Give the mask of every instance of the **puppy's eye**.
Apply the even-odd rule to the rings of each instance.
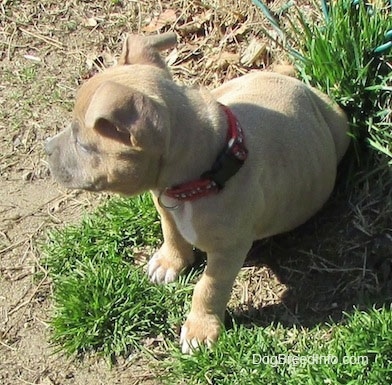
[[[79,122],[73,122],[71,128],[71,132],[72,138],[75,144],[78,148],[84,152],[90,152],[91,148],[80,141],[79,135],[80,127],[78,123]]]

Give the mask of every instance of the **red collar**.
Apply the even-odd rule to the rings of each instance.
[[[208,195],[218,193],[224,186],[227,180],[237,173],[247,158],[248,152],[244,142],[244,133],[237,119],[231,110],[227,106],[221,105],[227,117],[228,123],[227,142],[225,147],[219,154],[210,170],[202,174],[199,179],[177,185],[164,191],[165,195],[180,201],[192,201]]]

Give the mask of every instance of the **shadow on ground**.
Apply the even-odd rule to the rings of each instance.
[[[392,172],[388,170],[360,180],[350,194],[337,191],[320,213],[305,224],[294,231],[265,240],[255,242],[248,256],[245,266],[267,266],[287,288],[279,303],[254,305],[248,304],[246,309],[234,309],[232,316],[240,323],[252,322],[264,326],[276,321],[286,326],[300,325],[310,328],[318,323],[332,321],[339,322],[343,316],[343,312],[351,312],[354,306],[360,309],[368,309],[375,305],[391,304],[392,298]]]

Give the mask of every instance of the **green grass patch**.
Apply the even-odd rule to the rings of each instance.
[[[135,351],[144,351],[146,342],[163,337],[167,344],[166,360],[155,362],[156,372],[162,382],[168,384],[183,384],[186,377],[186,384],[293,384],[356,384],[359,380],[362,385],[390,384],[392,380],[392,309],[386,307],[365,312],[356,310],[340,324],[322,324],[310,329],[270,324],[266,328],[234,324],[232,328],[223,332],[217,344],[210,351],[204,348],[190,356],[181,355],[178,342],[178,330],[190,308],[193,274],[184,277],[177,283],[159,286],[150,284],[143,268],[133,255],[147,242],[152,246],[158,245],[160,238],[158,218],[149,196],[145,196],[129,199],[120,198],[110,199],[105,205],[86,217],[80,224],[52,232],[46,245],[44,263],[54,282],[54,310],[51,322],[53,343],[57,349],[71,355],[81,355],[91,352],[101,354],[112,362],[119,356],[127,356]]]
[[[210,384],[231,385],[267,384],[286,385],[310,384],[315,385],[326,384],[340,385],[353,384],[372,385],[376,384],[387,385],[392,384],[392,309],[385,307],[377,310],[373,309],[367,312],[356,311],[351,315],[346,315],[345,324],[324,325],[310,329],[286,328],[280,325],[263,328],[257,327],[247,328],[235,325],[233,329],[223,333],[217,345],[211,350],[203,349],[190,356],[183,356],[176,347],[172,347],[172,359],[161,364],[166,368],[162,381],[166,384],[182,384],[185,377],[188,385]]]
[[[44,251],[46,256],[45,264],[54,280],[73,273],[76,266],[81,262],[92,261],[97,264],[108,260],[132,262],[135,249],[147,245],[154,247],[161,243],[161,233],[158,215],[153,205],[152,200],[148,194],[131,199],[113,198],[97,209],[95,213],[86,216],[80,224],[68,226],[64,228],[51,231]]]
[[[133,255],[143,245],[157,246],[160,241],[160,228],[157,215],[149,196],[145,195],[132,199],[116,198],[110,200],[95,212],[87,216],[79,225],[69,226],[61,230],[52,231],[44,248],[44,264],[54,282],[54,314],[51,321],[53,332],[52,342],[61,350],[71,355],[98,352],[111,359],[121,355],[126,356],[132,351],[142,349],[144,340],[162,335],[169,339],[173,338],[175,331],[183,321],[183,317],[186,312],[185,307],[190,301],[191,287],[189,281],[193,275],[184,278],[175,284],[160,286],[150,284],[142,265],[136,264]]]

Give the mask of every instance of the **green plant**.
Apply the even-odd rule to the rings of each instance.
[[[162,293],[148,283],[143,272],[122,261],[109,259],[97,263],[93,259],[77,263],[72,274],[58,281],[54,295],[55,303],[55,314],[51,324],[53,328],[53,342],[69,353],[83,353],[94,350],[110,357],[120,354],[125,354],[129,351],[138,347],[143,338],[150,336],[156,336],[165,331],[166,323],[166,312],[163,306]]]
[[[54,280],[72,273],[76,263],[86,260],[93,260],[98,263],[107,259],[122,259],[132,261],[134,250],[142,245],[157,246],[160,241],[160,228],[158,216],[149,195],[143,195],[132,199],[112,198],[105,204],[97,209],[95,213],[86,216],[79,225],[71,225],[61,229],[52,230],[44,247],[45,256],[43,263],[49,271]]]
[[[347,111],[351,124],[351,133],[357,144],[366,141],[376,150],[392,159],[392,50],[389,43],[392,26],[391,5],[385,1],[385,7],[373,6],[361,1],[346,0],[329,2],[313,2],[317,15],[307,13],[305,8],[294,7],[282,17],[280,22],[271,14],[266,6],[259,0],[254,0],[268,18],[280,37],[279,41],[291,56],[303,81],[327,93]]]

